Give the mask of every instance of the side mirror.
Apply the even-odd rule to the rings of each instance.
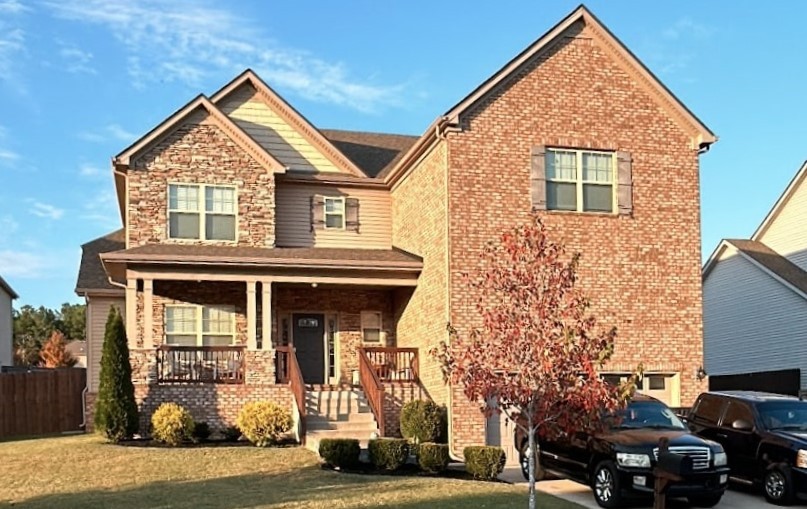
[[[732,429],[740,431],[750,431],[753,429],[753,425],[745,419],[736,419],[732,424]]]

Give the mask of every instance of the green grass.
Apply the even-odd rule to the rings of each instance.
[[[86,435],[0,443],[0,507],[12,506],[16,508],[207,508],[228,509],[262,507],[271,508],[353,508],[368,507],[415,508],[521,508],[526,506],[526,490],[523,486],[426,477],[382,476],[344,474],[320,469],[316,454],[297,447],[260,449],[251,447],[215,447],[179,449],[114,446],[96,436]],[[577,505],[545,495],[540,495],[538,507],[549,509],[579,509]]]

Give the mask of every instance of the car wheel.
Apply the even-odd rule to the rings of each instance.
[[[722,494],[718,494],[714,495],[691,496],[687,498],[691,506],[702,508],[710,508],[716,506],[720,501],[722,497]]]
[[[612,461],[603,461],[595,467],[592,483],[592,489],[596,502],[602,507],[610,509],[620,507],[622,502],[621,491],[617,469]]]
[[[525,444],[519,452],[519,461],[522,473],[525,480],[529,481],[529,457],[527,453],[529,447]],[[535,469],[535,481],[543,481],[546,477],[546,472],[539,464],[539,459],[536,454]]]
[[[771,503],[779,505],[788,505],[792,503],[794,499],[794,493],[792,479],[788,466],[773,466],[765,474],[763,484],[766,499]]]

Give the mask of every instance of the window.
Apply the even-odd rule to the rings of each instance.
[[[235,333],[235,314],[233,306],[168,305],[165,309],[165,332],[167,344],[189,346],[226,346],[234,343]]]
[[[615,162],[614,153],[576,150],[549,149],[546,153],[546,208],[550,210],[563,210],[585,212],[614,212],[615,193],[614,192]]]
[[[169,238],[178,239],[221,240],[234,241],[236,237],[236,227],[237,207],[236,188],[229,186],[199,185],[193,184],[170,184],[168,212],[169,218]],[[204,199],[204,207],[201,206]]]
[[[381,332],[382,324],[380,312],[374,312],[365,311],[361,313],[362,338],[365,343],[381,343]]]
[[[734,422],[741,419],[752,425],[754,421],[752,412],[747,406],[742,403],[735,401],[730,401],[727,409],[722,421],[722,427],[732,428]]]
[[[325,229],[345,229],[345,202],[344,198],[338,197],[325,197],[324,202],[324,207]]]
[[[723,399],[707,395],[702,397],[696,407],[693,415],[696,420],[711,424],[717,424],[725,406]]]

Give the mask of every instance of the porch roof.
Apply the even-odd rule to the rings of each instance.
[[[303,248],[262,248],[258,247],[169,244],[155,244],[135,247],[129,249],[103,253],[101,257],[105,265],[123,263],[140,264],[222,266],[288,268],[339,269],[361,269],[377,271],[401,271],[418,272],[422,269],[423,263],[421,257],[396,249]]]

